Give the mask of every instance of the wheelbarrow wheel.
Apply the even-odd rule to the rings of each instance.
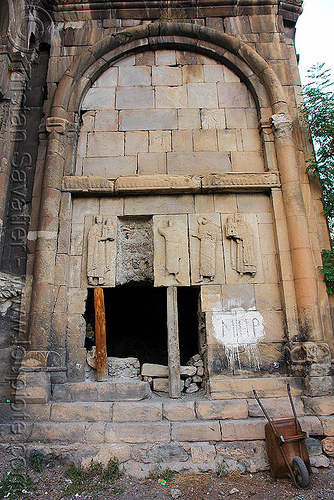
[[[297,456],[293,458],[292,465],[292,469],[295,476],[296,482],[300,488],[306,488],[309,486],[310,480],[309,473],[307,468],[304,462],[300,457]]]

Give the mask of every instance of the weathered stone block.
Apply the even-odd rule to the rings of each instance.
[[[147,463],[152,463],[169,462],[173,461],[178,462],[186,462],[189,458],[188,454],[182,446],[175,444],[166,444],[158,446],[157,445],[139,446],[138,445],[133,447],[131,457],[137,461]]]
[[[231,83],[223,82],[225,83],[219,82],[218,85],[218,93],[219,107],[224,108],[248,108],[250,104],[249,100],[247,87],[241,82],[237,83],[235,82]]]
[[[307,438],[306,437],[305,442],[309,456],[313,456],[322,454],[322,447],[321,442],[314,438]]]
[[[183,109],[181,108],[177,110],[178,118],[178,126],[177,128],[181,130],[191,129],[197,129],[201,127],[201,125],[200,114],[199,109]]]
[[[302,398],[304,403],[305,409],[306,414],[313,415],[334,415],[334,396],[323,396],[321,397],[312,397],[314,398],[308,397]]]
[[[309,433],[312,436],[319,436],[323,435],[323,430],[321,422],[319,418],[314,416],[302,416],[297,420],[299,420],[302,430]]]
[[[136,156],[109,156],[111,157],[91,158],[85,158],[83,161],[83,171],[84,175],[95,175],[100,176],[105,178],[114,179],[120,176],[128,175],[132,175],[136,173],[137,165],[137,160]]]
[[[310,463],[312,467],[328,467],[330,466],[330,462],[329,458],[324,455],[318,455],[310,457]]]
[[[326,437],[322,442],[322,448],[325,454],[330,457],[333,458],[334,458],[334,437]]]
[[[204,80],[204,76],[203,65],[184,65],[182,68],[182,73],[183,81],[184,83],[188,83],[203,82]]]
[[[96,422],[98,423],[86,424],[85,425],[85,442],[88,443],[97,443],[99,444],[104,443],[105,437],[105,425],[107,424],[100,422]]]
[[[157,402],[134,403],[120,402],[116,402],[113,404],[112,421],[115,422],[123,422],[134,421],[138,422],[151,421],[157,421],[161,420],[162,416],[162,403]]]
[[[165,153],[161,152],[152,152],[150,153],[138,153],[138,173],[143,175],[160,174],[166,174],[166,157]]]
[[[261,398],[261,402],[262,402],[267,412],[271,418],[281,418],[288,417],[292,416],[292,411],[290,403],[286,398]],[[252,399],[247,401],[248,405],[248,413],[250,417],[263,417],[263,413],[256,400]],[[298,416],[304,415],[304,409],[303,404],[300,397],[294,397],[293,400],[296,411]]]
[[[326,417],[320,417],[320,421],[321,421],[325,437],[326,436],[334,436],[334,416],[330,416]]]
[[[171,67],[164,65],[159,66],[152,66],[152,85],[161,86],[173,86],[182,85],[182,75],[180,67]]]
[[[131,446],[124,444],[108,444],[104,443],[100,448],[100,450],[94,455],[93,459],[94,461],[102,463],[106,466],[110,459],[114,458],[118,459],[120,463],[125,462],[130,459],[131,455]],[[83,466],[89,466],[92,458],[90,455],[89,457],[85,458],[81,462]]]
[[[31,442],[38,441],[43,443],[54,442],[58,441],[68,443],[76,443],[83,442],[84,438],[84,431],[85,423],[70,423],[38,422],[34,424],[31,434],[27,440]]]
[[[203,444],[205,443],[201,444],[196,444],[191,446],[191,454],[192,462],[195,463],[210,462],[214,460],[216,455],[216,451],[214,446],[209,444]]]
[[[191,401],[187,402],[169,401],[163,402],[163,418],[172,421],[181,421],[192,420],[196,418],[195,411],[195,406],[194,408],[195,403]]]
[[[148,131],[129,131],[125,133],[125,155],[135,155],[142,152],[147,153],[148,151]]]
[[[218,102],[217,89],[216,84],[212,83],[188,83],[188,108],[218,108]]]
[[[233,401],[229,400],[230,401],[205,401],[196,403],[196,413],[198,418],[203,419],[216,419],[214,420],[223,419],[238,419],[247,418],[247,404],[246,400],[237,400]]]
[[[171,130],[177,128],[177,119],[176,110],[172,109],[146,109],[144,113],[140,113],[135,109],[128,109],[120,112],[119,121],[119,130],[123,131],[132,130]]]
[[[148,66],[129,66],[127,67],[120,67],[119,71],[118,86],[146,86],[151,85],[151,68]]]
[[[172,422],[172,440],[177,441],[185,442],[208,441],[221,441],[221,435],[220,426],[218,421],[204,421],[202,422],[193,422],[192,421],[190,425],[189,422]]]
[[[103,72],[99,77],[94,83],[92,87],[92,88],[101,87],[109,88],[112,87],[116,87],[118,83],[118,68],[116,67],[110,67],[110,68]]]
[[[168,393],[169,391],[169,380],[166,378],[156,378],[154,379],[153,380],[153,390],[159,392],[163,392]]]
[[[110,421],[111,414],[110,403],[103,403],[72,402],[68,403],[53,403],[51,407],[51,415],[50,420],[58,422],[74,422],[85,421],[89,422],[106,421]]]
[[[100,111],[96,112],[95,121],[95,129],[94,127],[95,132],[104,132],[117,131],[118,125],[118,112],[114,110],[109,110],[105,111]]]
[[[169,131],[150,131],[149,134],[149,152],[164,152],[171,151],[171,132]]]
[[[237,141],[236,131],[234,130],[219,130],[217,131],[218,137],[218,147],[219,151],[236,151],[238,150]]]
[[[264,426],[266,422],[264,419],[248,419],[246,420],[238,420],[222,421],[221,423],[222,441],[240,441],[249,440],[264,439]]]
[[[231,156],[232,154],[232,170],[238,172],[260,172],[264,171],[264,162],[263,157],[261,152],[253,151],[248,152],[232,151]]]
[[[19,374],[20,384],[16,392],[16,398],[20,398],[27,403],[46,403],[49,401],[51,388],[50,385],[50,378],[49,373],[43,372],[22,372],[22,370]]]
[[[159,50],[155,51],[155,63],[158,67],[160,65],[167,66],[175,66],[176,64],[176,54],[175,50]]]
[[[237,460],[256,457],[260,458],[264,458],[267,456],[265,444],[263,441],[240,441],[236,442],[226,442],[220,443],[216,445],[216,449],[217,453],[225,458]]]
[[[207,130],[194,130],[193,133],[194,151],[217,151],[217,135],[215,129],[209,129]]]
[[[127,423],[115,423],[107,424],[106,429],[105,438],[107,443],[156,443],[154,442],[166,443],[170,443],[170,424],[166,422],[151,422],[146,424],[142,423],[131,424]]]
[[[255,129],[242,129],[242,142],[244,151],[261,151],[261,140],[259,132]]]
[[[119,378],[112,382],[106,382],[104,383],[98,382],[96,388],[97,388],[98,398],[99,401],[119,401],[130,400],[138,401],[144,399],[151,396],[151,392],[149,384],[146,382],[134,379],[125,379]]]
[[[178,87],[169,87],[161,86],[156,88],[155,92],[156,106],[158,108],[187,108],[187,97],[186,88],[182,86]]]
[[[243,398],[247,397],[252,399],[253,395],[252,391],[255,384],[256,389],[261,397],[286,397],[286,378],[265,378],[247,379],[243,378],[233,379],[226,377],[216,378],[212,378],[210,385],[213,399],[224,399]],[[301,394],[301,390],[298,386],[291,385],[291,392],[293,396]]]
[[[220,152],[210,151],[208,152],[200,152],[188,153],[184,152],[176,153],[172,152],[167,154],[167,172],[171,174],[196,174],[200,175],[212,173],[228,172],[231,171],[231,163],[227,152]]]
[[[224,81],[223,65],[206,64],[203,66],[204,74],[204,81],[207,82],[211,82],[215,83],[216,82],[220,82]]]
[[[152,196],[148,197],[140,196],[126,197],[124,203],[124,215],[166,214],[189,213],[194,213],[193,196],[189,195],[171,196],[159,195],[161,196]]]
[[[134,110],[143,109],[147,110],[154,107],[154,94],[153,89],[149,88],[130,88],[125,90],[121,89],[116,90],[116,104],[115,108],[121,110]],[[136,112],[138,114],[142,114],[137,111]],[[146,117],[146,112],[144,114]]]
[[[220,285],[201,285],[201,309],[203,312],[210,311],[222,311],[222,294]]]
[[[326,396],[332,394],[333,384],[332,377],[328,376],[305,376],[305,393],[309,396],[313,397],[322,396]]]
[[[106,88],[94,88],[92,87],[87,93],[84,99],[82,106],[82,110],[95,110],[114,109],[115,105],[115,87],[111,88],[112,87]]]
[[[225,109],[226,117],[226,126],[228,129],[243,128],[247,128],[246,111],[245,109],[241,108],[227,108]]]
[[[174,152],[187,151],[189,152],[193,150],[192,137],[192,131],[190,130],[173,130],[172,133],[172,149]]]

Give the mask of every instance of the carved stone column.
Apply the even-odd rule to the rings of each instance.
[[[307,217],[302,194],[301,183],[292,133],[293,128],[291,116],[283,113],[271,116],[275,140],[277,156],[282,186],[283,198],[287,220],[287,225],[290,245],[293,273],[299,317],[300,330],[304,338],[322,340],[322,333],[318,302],[317,285],[308,227]]]
[[[39,219],[38,234],[34,270],[33,288],[32,293],[30,313],[29,332],[32,348],[37,350],[54,348],[52,329],[52,314],[56,305],[58,287],[55,283],[55,271],[59,224],[59,216],[61,201],[61,185],[65,160],[65,156],[67,141],[67,131],[70,123],[65,119],[52,117],[47,119],[46,128],[49,133],[47,154],[45,164]]]

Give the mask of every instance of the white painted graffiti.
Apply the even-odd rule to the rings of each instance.
[[[240,355],[239,351],[242,347],[247,354],[251,367],[255,370],[260,370],[260,358],[258,348],[259,341],[264,338],[265,334],[262,314],[257,311],[246,311],[243,309],[239,308],[229,312],[214,312],[212,318],[214,335],[217,341],[224,346],[228,362],[228,368],[232,371],[237,364],[240,368]]]

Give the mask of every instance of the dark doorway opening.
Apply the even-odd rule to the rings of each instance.
[[[179,329],[180,361],[181,365],[185,365],[192,356],[199,353],[198,322],[198,311],[199,289],[198,287],[178,287],[178,307]]]
[[[167,365],[167,323],[166,300],[166,289],[149,286],[135,286],[125,285],[105,290],[106,317],[107,327],[107,346],[108,356],[123,357],[137,357],[141,364],[148,362]]]
[[[166,287],[154,287],[150,285],[122,285],[114,288],[105,288],[104,293],[106,317],[107,355],[117,357],[137,357],[142,365],[147,362],[168,365],[167,342],[167,308]],[[199,353],[198,328],[198,307],[199,289],[195,287],[177,287],[178,301],[180,359],[181,365],[185,365],[188,360],[195,354]],[[85,317],[86,323],[91,325],[94,331],[94,304],[93,289],[89,288],[88,293]],[[90,349],[94,343],[94,339],[86,336],[85,348]]]
[[[107,356],[122,357],[137,357],[141,364],[148,362],[167,365],[167,327],[166,288],[155,288],[149,285],[137,286],[124,285],[113,288],[105,288],[104,293],[106,317]],[[85,316],[86,322],[91,324],[94,330],[94,307],[93,290],[89,288]],[[91,348],[86,339],[86,348]]]

